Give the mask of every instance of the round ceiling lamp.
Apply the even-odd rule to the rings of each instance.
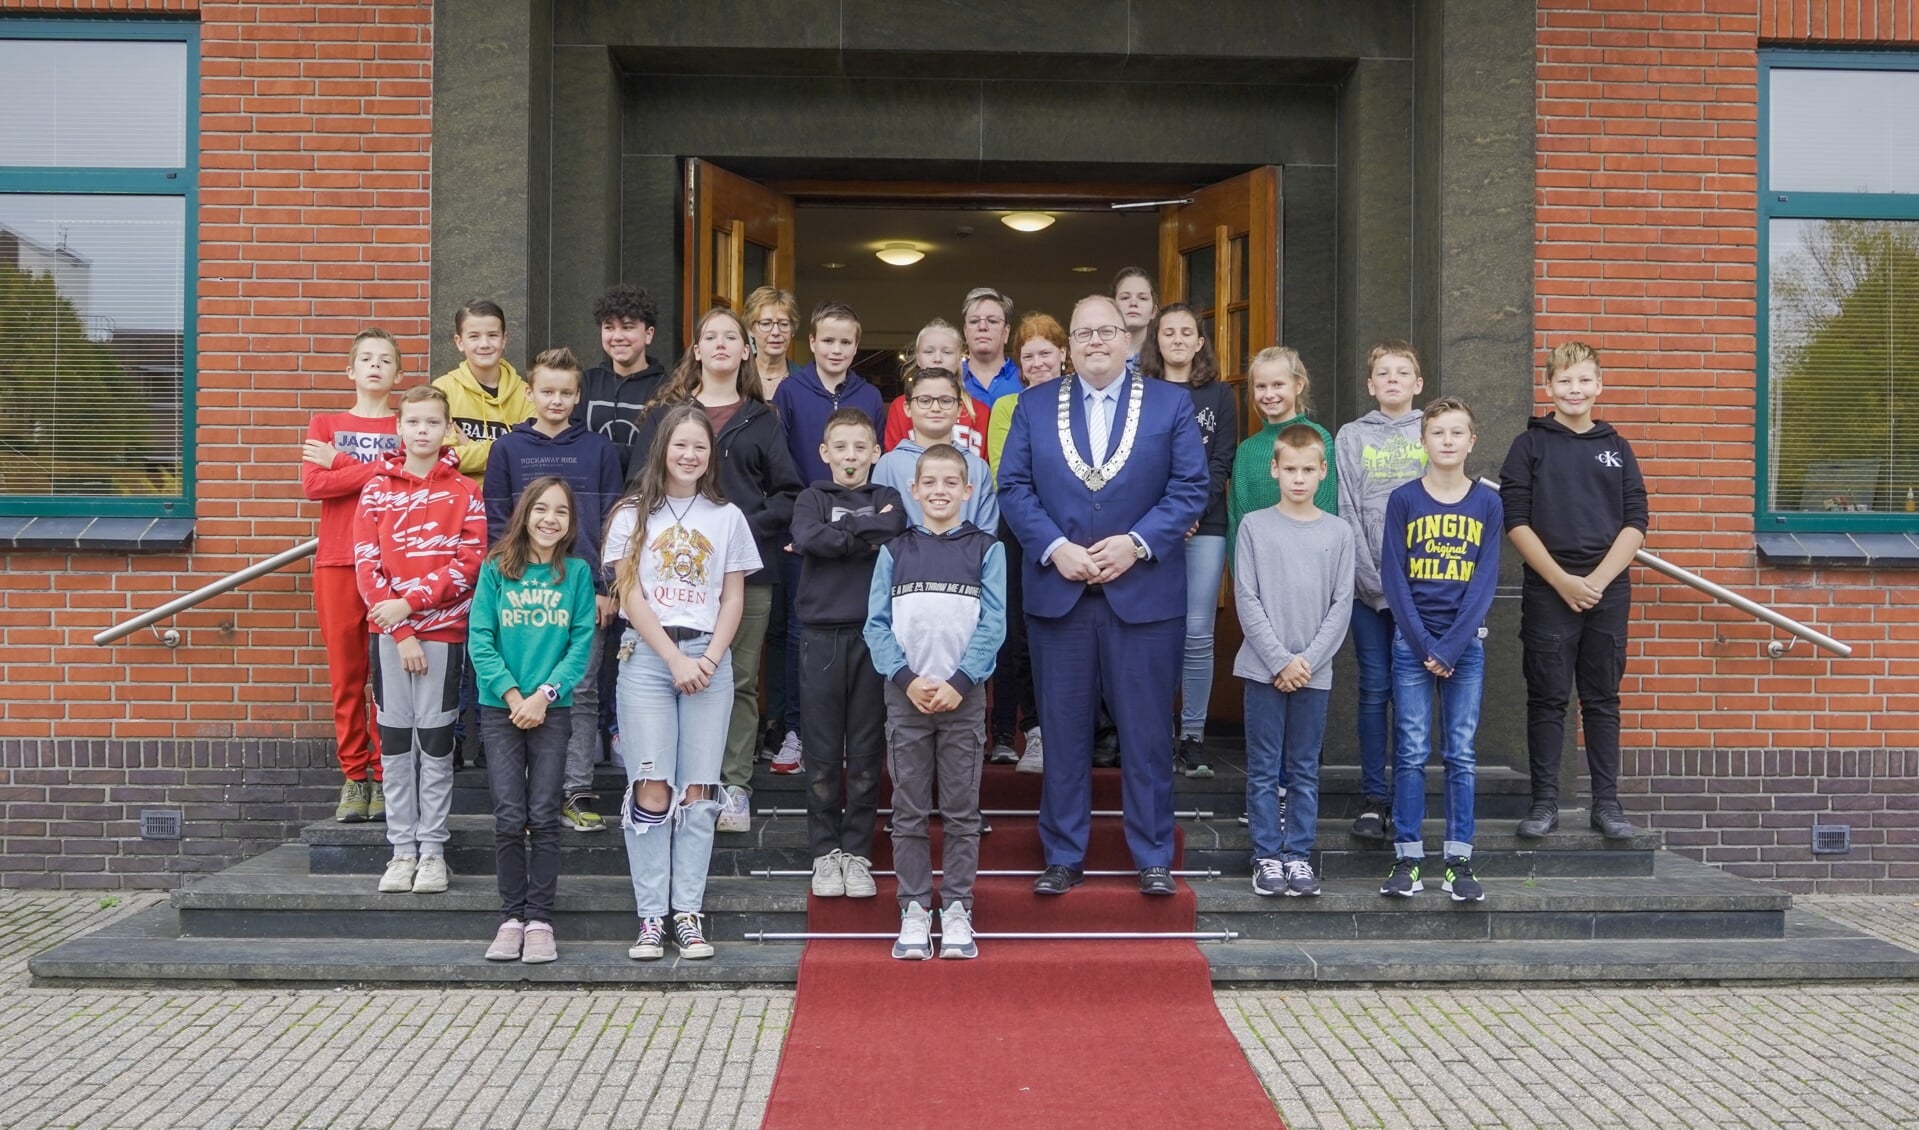
[[[925,257],[925,253],[909,242],[888,242],[875,254],[881,261],[891,266],[902,267],[913,265]]]
[[[1001,217],[1001,223],[1018,232],[1029,233],[1041,231],[1051,226],[1055,221],[1056,217],[1043,212],[1020,211],[1009,213]]]

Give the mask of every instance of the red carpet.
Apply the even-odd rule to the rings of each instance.
[[[778,1130],[931,1125],[1035,1126],[1282,1127],[1282,1123],[1214,1004],[1206,959],[1192,941],[981,940],[978,960],[907,962],[890,958],[890,940],[810,942],[801,963],[795,1013],[763,1124]],[[1174,898],[1145,899],[1131,877],[1092,879],[1060,899],[1032,895],[1030,877],[980,877],[975,886],[974,920],[977,931],[1190,931],[1195,929],[1195,895],[1183,882]],[[812,899],[808,927],[815,932],[895,931],[899,925],[894,881],[881,876],[876,900]],[[993,817],[994,832],[982,838],[981,869],[1036,869],[1043,865],[1034,818]],[[989,766],[981,787],[986,808],[1035,808],[1039,778]],[[1095,819],[1088,869],[1131,869],[1117,818]],[[1096,808],[1118,808],[1117,773],[1096,772]],[[875,869],[891,869],[890,840],[881,834],[875,844]],[[932,830],[938,864],[939,827]]]

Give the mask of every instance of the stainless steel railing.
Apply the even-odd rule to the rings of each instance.
[[[109,644],[236,588],[315,554],[319,543],[316,537],[269,558],[255,563],[94,635],[93,642],[97,645]],[[176,629],[168,629],[158,634],[161,643],[170,648],[179,646],[182,637]]]
[[[1635,561],[1794,636],[1843,657],[1849,657],[1853,650],[1850,646],[1738,593],[1641,549],[1635,555]],[[1767,644],[1767,654],[1774,659],[1783,656],[1791,645],[1775,640]],[[1500,490],[1498,482],[1482,477],[1476,481],[1496,491]]]

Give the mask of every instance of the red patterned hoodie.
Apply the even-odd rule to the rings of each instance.
[[[448,447],[424,479],[407,471],[404,451],[388,454],[361,492],[354,524],[355,566],[359,591],[369,610],[386,599],[402,598],[415,610],[389,633],[396,641],[416,637],[424,641],[462,642],[466,639],[469,608],[486,541],[485,509],[477,487],[459,471],[459,449]]]

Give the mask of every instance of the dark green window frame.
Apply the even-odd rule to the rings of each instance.
[[[0,18],[0,38],[110,42],[139,41],[181,42],[186,50],[186,130],[183,166],[175,168],[37,167],[0,166],[0,194],[30,193],[41,194],[171,196],[183,199],[183,253],[180,490],[178,494],[120,498],[81,496],[0,496],[0,515],[48,516],[193,518],[196,480],[197,316],[200,50],[198,23],[189,20]]]
[[[1838,514],[1814,511],[1774,509],[1767,489],[1773,461],[1770,372],[1771,325],[1770,224],[1779,219],[1840,220],[1919,220],[1919,194],[1806,192],[1775,192],[1770,184],[1771,79],[1776,70],[1919,71],[1919,53],[1806,50],[1761,50],[1758,71],[1759,119],[1757,169],[1758,199],[1756,275],[1757,283],[1755,357],[1757,378],[1754,498],[1756,534],[1788,531],[1897,534],[1919,531],[1919,515],[1900,512]]]

